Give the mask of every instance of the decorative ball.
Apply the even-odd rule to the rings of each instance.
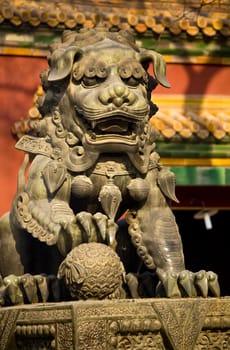
[[[87,176],[83,175],[78,175],[80,176],[76,176],[72,182],[71,191],[77,198],[85,198],[90,197],[93,191],[93,184],[91,180]]]
[[[124,267],[118,255],[109,246],[99,243],[95,243],[84,243],[74,248],[60,265],[58,273],[58,277],[64,279],[67,287],[73,299],[103,299],[108,297],[120,289],[122,289],[122,283],[124,279]]]
[[[149,191],[149,185],[146,180],[139,178],[135,178],[137,179],[132,179],[127,187],[128,190],[131,197],[136,201],[141,201],[146,199],[148,195]]]

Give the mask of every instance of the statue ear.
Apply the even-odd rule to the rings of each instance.
[[[156,79],[158,83],[165,87],[170,88],[171,86],[166,77],[166,65],[163,56],[156,52],[151,50],[142,49],[140,52],[139,57],[141,63],[143,64],[152,62],[153,64],[153,68],[155,76]]]
[[[50,82],[60,80],[66,77],[70,74],[74,60],[76,56],[76,55],[81,56],[82,54],[82,50],[74,46],[73,46],[66,49],[56,49],[51,56],[49,61],[50,69],[48,76],[48,81]]]

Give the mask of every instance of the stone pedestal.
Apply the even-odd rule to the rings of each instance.
[[[20,306],[0,308],[0,350],[7,350],[35,350],[39,349],[76,350],[160,350],[230,350],[230,297],[216,299],[212,298],[176,299],[152,299],[85,301],[24,305]]]

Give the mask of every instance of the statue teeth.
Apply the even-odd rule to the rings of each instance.
[[[91,121],[91,126],[93,130],[95,128],[97,123],[95,122],[97,121]]]

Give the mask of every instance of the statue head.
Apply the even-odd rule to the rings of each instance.
[[[166,78],[166,67],[163,57],[157,52],[140,48],[136,43],[134,37],[126,31],[110,32],[104,28],[98,27],[94,29],[85,29],[78,32],[64,31],[61,43],[53,45],[48,59],[49,68],[40,75],[45,93],[39,104],[39,108],[43,117],[51,117],[52,121],[51,126],[52,132],[48,132],[52,139],[53,145],[55,137],[64,139],[68,149],[72,152],[70,163],[79,164],[85,164],[86,157],[96,159],[100,153],[116,153],[136,154],[147,159],[152,149],[152,145],[156,134],[148,120],[157,112],[158,108],[151,100],[151,93],[158,83],[166,87],[171,86]],[[154,76],[150,75],[148,68],[152,63]],[[73,170],[73,165],[66,165]]]

